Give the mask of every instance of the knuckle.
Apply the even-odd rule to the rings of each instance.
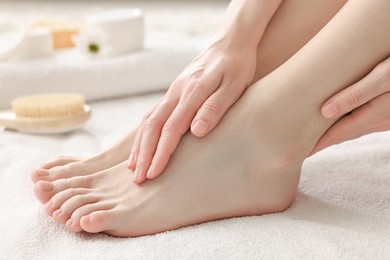
[[[193,98],[198,98],[200,91],[204,88],[204,84],[200,81],[198,80],[194,80],[187,84],[187,85],[184,92],[183,92],[182,97],[185,101],[186,100]]]
[[[374,70],[376,79],[379,86],[380,86],[385,89],[383,90],[385,91],[389,91],[390,89],[390,58],[388,58],[388,59],[381,63],[376,66]]]
[[[208,100],[202,107],[202,109],[206,111],[206,112],[210,112],[218,115],[221,114],[222,110],[222,106],[221,105],[218,101],[214,100]]]
[[[171,98],[169,97],[165,98],[162,102],[161,100],[160,107],[164,109],[166,108],[175,106],[177,102],[175,98]]]
[[[156,131],[160,129],[162,124],[160,120],[158,118],[154,117],[150,117],[145,121],[144,125],[144,129],[147,131]]]
[[[151,110],[147,112],[144,116],[142,121],[144,121],[145,122],[150,116],[152,112],[152,110]]]
[[[173,132],[177,130],[176,123],[172,120],[168,120],[164,125],[162,130],[165,132]]]
[[[348,91],[347,92],[347,96],[348,104],[352,107],[360,107],[358,106],[362,105],[363,99],[363,94],[358,90],[350,90]]]
[[[179,123],[174,120],[169,120],[168,118],[168,120],[164,125],[162,129],[163,135],[164,136],[180,135],[184,135],[185,131],[180,125]]]
[[[172,84],[170,86],[167,92],[168,97],[170,95],[176,95],[180,94],[182,88],[183,82],[183,81],[180,76],[175,80],[174,80]]]

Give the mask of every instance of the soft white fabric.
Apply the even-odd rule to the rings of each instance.
[[[105,148],[137,124],[145,112],[160,98],[161,93],[138,97],[131,97],[92,104],[93,117],[82,130],[64,136],[33,136],[10,132],[0,133],[0,259],[390,259],[390,132],[374,134],[357,140],[333,147],[308,159],[304,165],[298,196],[293,206],[283,213],[221,220],[145,237],[120,239],[104,235],[74,234],[67,232],[62,225],[58,224],[45,215],[41,204],[34,199],[32,192],[33,185],[29,179],[29,172],[35,166],[58,155],[89,155]]]
[[[103,58],[87,59],[74,51],[67,51],[47,58],[35,60],[7,62],[0,63],[0,108],[6,108],[10,106],[10,101],[18,96],[41,93],[66,92],[77,92],[83,94],[87,100],[92,100],[115,97],[125,95],[136,94],[159,90],[167,88],[188,63],[193,59],[197,52],[195,48],[181,47],[173,48],[153,46],[141,51],[122,56]]]

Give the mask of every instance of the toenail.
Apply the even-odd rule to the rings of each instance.
[[[40,176],[48,176],[49,175],[49,171],[42,169],[38,169],[37,171]]]
[[[67,226],[72,226],[73,222],[72,218],[71,220],[70,218],[66,223]]]
[[[57,216],[61,214],[62,213],[62,209],[60,209],[56,210],[53,214],[53,216]]]
[[[46,182],[41,182],[40,184],[40,188],[44,191],[48,192],[53,190],[54,186],[52,183]]]
[[[48,203],[47,201],[46,208],[49,209],[53,206],[53,202],[50,200]]]
[[[151,165],[148,171],[146,176],[147,178],[151,178],[153,170],[153,165]]]

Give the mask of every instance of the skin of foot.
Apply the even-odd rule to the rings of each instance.
[[[238,216],[256,215],[283,211],[293,202],[299,180],[300,170],[302,163],[314,144],[305,143],[300,140],[307,133],[300,128],[286,128],[293,122],[277,108],[284,105],[277,100],[270,102],[265,101],[271,97],[265,92],[257,93],[259,88],[251,88],[232,108],[213,132],[202,138],[197,138],[187,132],[163,175],[156,179],[140,185],[133,183],[134,175],[127,167],[127,162],[120,163],[113,167],[96,173],[51,181],[40,180],[34,185],[35,196],[44,204],[45,211],[56,221],[65,225],[69,231],[76,232],[84,230],[92,233],[103,232],[111,235],[123,237],[146,235],[212,220]]]
[[[128,146],[132,144],[133,142],[136,131],[131,131],[131,132],[114,145],[103,152],[88,158],[84,159],[76,157],[65,157],[63,156],[45,163],[41,166],[34,169],[31,174],[31,180],[35,183],[41,180],[44,181],[54,181],[60,179],[91,174],[110,168],[121,162],[125,161],[127,159],[128,151]]]

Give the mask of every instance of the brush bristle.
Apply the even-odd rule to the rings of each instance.
[[[83,96],[78,94],[61,93],[59,94],[54,94],[36,95],[21,97],[16,99],[12,101],[12,108],[15,114],[20,117],[56,117],[71,116],[80,113],[84,112],[84,106],[85,102]]]

